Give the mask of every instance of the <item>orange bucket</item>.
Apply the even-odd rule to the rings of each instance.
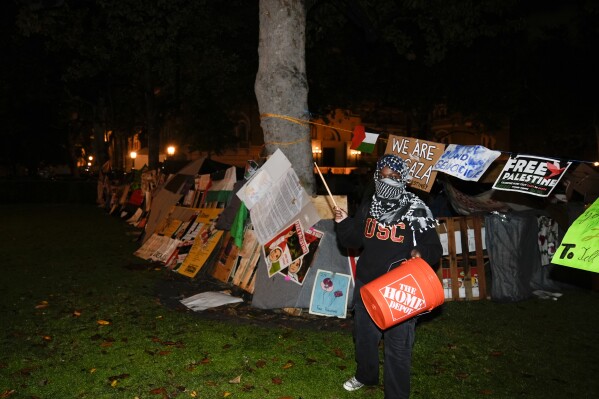
[[[444,303],[444,293],[442,285],[438,277],[431,267],[421,258],[412,258],[405,261],[398,267],[363,286],[360,290],[361,297],[369,314],[377,326],[383,330],[393,326],[424,312],[429,311]]]

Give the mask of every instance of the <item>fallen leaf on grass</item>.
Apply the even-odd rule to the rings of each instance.
[[[233,394],[230,392],[224,392],[223,394],[223,398],[224,396],[225,398]]]
[[[79,310],[75,310],[74,312],[73,310],[72,316],[75,317],[80,317],[81,315],[81,311]]]
[[[36,309],[43,309],[48,307],[49,305],[50,304],[46,301],[42,301],[36,305],[35,308]]]
[[[111,323],[110,321],[104,320],[97,320],[97,324],[100,325],[110,325]]]
[[[111,347],[113,344],[113,342],[109,341],[103,341],[100,345],[100,347]]]
[[[241,390],[244,392],[248,392],[252,391],[255,387],[254,386],[249,384],[245,384],[245,386],[244,384]]]
[[[336,356],[343,359],[345,358],[344,352],[340,349],[339,348],[335,348],[334,351],[335,356]]]
[[[164,399],[168,397],[168,394],[165,388],[164,387],[160,387],[160,388],[151,389],[149,393],[153,395],[162,395]]]
[[[164,350],[166,351],[160,351],[157,353],[161,356],[165,356],[168,355],[173,351]]]
[[[273,377],[272,379],[272,383],[276,385],[278,385],[282,384],[282,379],[278,377]]]
[[[463,380],[468,378],[469,376],[469,374],[464,372],[460,372],[462,373],[456,373],[455,375],[458,379],[462,379]]]
[[[241,381],[241,375],[238,376],[230,380],[229,379],[229,383],[234,384],[239,384]]]
[[[28,367],[19,370],[12,374],[14,375],[29,376],[27,377],[31,376],[31,373],[36,370],[36,367]]]
[[[160,387],[162,388],[157,388],[150,391],[150,394],[157,395],[161,395],[162,399],[168,399],[171,397],[164,387]]]
[[[42,337],[43,340],[47,342],[51,341],[52,339],[52,337],[48,335],[46,335]]]
[[[256,362],[256,367],[258,368],[262,368],[266,366],[266,361],[265,361],[261,359]]]
[[[9,397],[16,392],[14,389],[10,389],[12,390],[6,390],[1,393],[0,394],[0,398],[7,398]]]
[[[288,360],[286,364],[281,368],[286,369],[288,369],[294,366],[294,362],[290,360]]]
[[[479,393],[483,395],[492,395],[494,392],[492,390],[484,389],[482,390],[480,390]]]

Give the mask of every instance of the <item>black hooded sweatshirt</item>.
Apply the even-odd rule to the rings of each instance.
[[[398,265],[397,261],[411,259],[411,250],[415,248],[420,252],[422,259],[432,266],[438,263],[442,254],[442,248],[438,234],[434,228],[430,228],[424,231],[415,231],[407,224],[402,222],[390,227],[386,227],[378,223],[376,219],[369,214],[370,202],[366,201],[358,210],[353,218],[349,217],[336,224],[337,237],[341,245],[347,248],[362,249],[356,268],[356,279],[362,284],[366,284],[384,274]]]

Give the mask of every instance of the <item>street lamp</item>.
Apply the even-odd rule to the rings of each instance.
[[[137,152],[133,151],[131,151],[130,154],[129,154],[132,161],[132,170],[135,170],[135,160],[137,156]]]
[[[176,150],[174,146],[173,147],[172,145],[167,147],[167,153],[170,157],[171,156],[175,154],[175,150]]]

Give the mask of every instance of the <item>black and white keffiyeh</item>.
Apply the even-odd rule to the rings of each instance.
[[[409,169],[404,160],[393,154],[385,154],[377,163],[376,170],[374,174],[375,188],[375,192],[370,209],[370,214],[379,221],[378,222],[384,226],[391,226],[401,222],[408,224],[413,230],[423,231],[437,226],[437,222],[434,218],[431,211],[421,199],[416,195],[406,190],[406,185],[409,181]],[[394,172],[400,175],[399,179],[381,175],[381,171],[385,166],[389,168]]]

